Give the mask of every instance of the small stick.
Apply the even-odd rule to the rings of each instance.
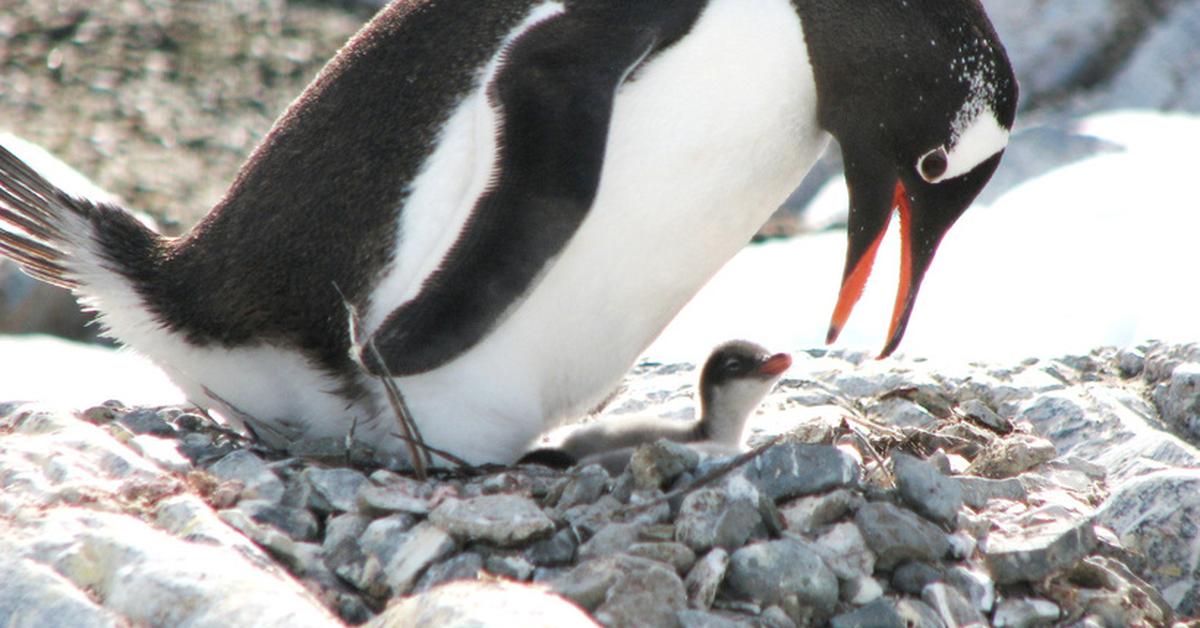
[[[657,499],[645,503],[634,505],[628,505],[618,510],[615,514],[622,516],[628,515],[667,502],[678,497],[686,495],[712,483],[717,479],[748,463],[782,440],[784,434],[780,434],[773,437],[761,446],[744,453],[740,454],[687,486],[668,493]]]
[[[388,371],[386,364],[372,338],[363,342],[360,337],[361,321],[355,307],[335,283],[333,287],[341,297],[349,319],[350,339],[355,348],[364,348],[384,371],[382,375],[373,375],[365,364],[359,363],[365,372],[379,379],[384,387],[389,404],[404,435],[403,440],[407,443],[416,478],[423,481],[427,478],[427,468],[432,462],[429,456],[428,449],[409,410],[401,392]]]

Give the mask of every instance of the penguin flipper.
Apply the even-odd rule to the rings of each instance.
[[[363,354],[363,362],[374,374],[411,375],[434,369],[478,343],[531,287],[536,278],[576,232],[591,207],[599,185],[612,109],[618,87],[662,39],[655,27],[630,21],[626,28],[612,29],[612,22],[565,14],[546,20],[515,40],[504,54],[504,60],[488,90],[498,114],[498,152],[493,186],[479,198],[469,220],[437,270],[425,281],[419,294],[390,313],[371,338],[384,364]]]

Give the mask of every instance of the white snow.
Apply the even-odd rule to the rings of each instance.
[[[1006,360],[1084,352],[1101,345],[1121,346],[1152,338],[1175,341],[1200,341],[1200,188],[1200,170],[1192,152],[1200,142],[1200,117],[1133,111],[1101,114],[1083,120],[1078,131],[1122,145],[1125,151],[1098,155],[1025,182],[988,205],[971,208],[947,236],[924,283],[900,351],[908,355],[967,360]],[[844,265],[845,231],[835,231],[747,248],[716,276],[646,353],[658,360],[701,360],[714,344],[738,336],[778,350],[822,347]],[[884,342],[898,275],[898,237],[891,232],[881,248],[872,281],[835,347],[878,352]],[[846,205],[844,185],[839,179],[825,188],[812,209],[825,215]]]

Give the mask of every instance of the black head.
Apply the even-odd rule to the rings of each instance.
[[[715,348],[706,361],[701,373],[700,381],[701,403],[707,407],[712,407],[714,395],[723,387],[736,381],[753,380],[769,384],[779,377],[791,364],[791,357],[785,353],[772,354],[759,345],[748,341],[734,340],[722,344]]]
[[[901,340],[922,279],[944,234],[973,201],[998,165],[1014,121],[1018,95],[1016,79],[1003,46],[977,0],[793,0],[800,15],[817,86],[819,123],[840,142],[850,196],[849,241],[842,287],[827,340],[835,340],[866,283],[878,244],[895,208],[899,210],[903,243],[900,285],[884,355],[892,353]]]

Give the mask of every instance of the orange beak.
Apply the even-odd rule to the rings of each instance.
[[[903,335],[916,295],[914,279],[911,228],[912,222],[911,205],[903,183],[898,180],[895,187],[892,208],[899,212],[901,231],[901,259],[899,285],[889,329],[887,342],[879,357],[887,357],[896,349]],[[872,269],[878,248],[882,241],[891,216],[890,212],[875,238],[844,278],[826,339],[827,344],[835,342],[861,296]]]

